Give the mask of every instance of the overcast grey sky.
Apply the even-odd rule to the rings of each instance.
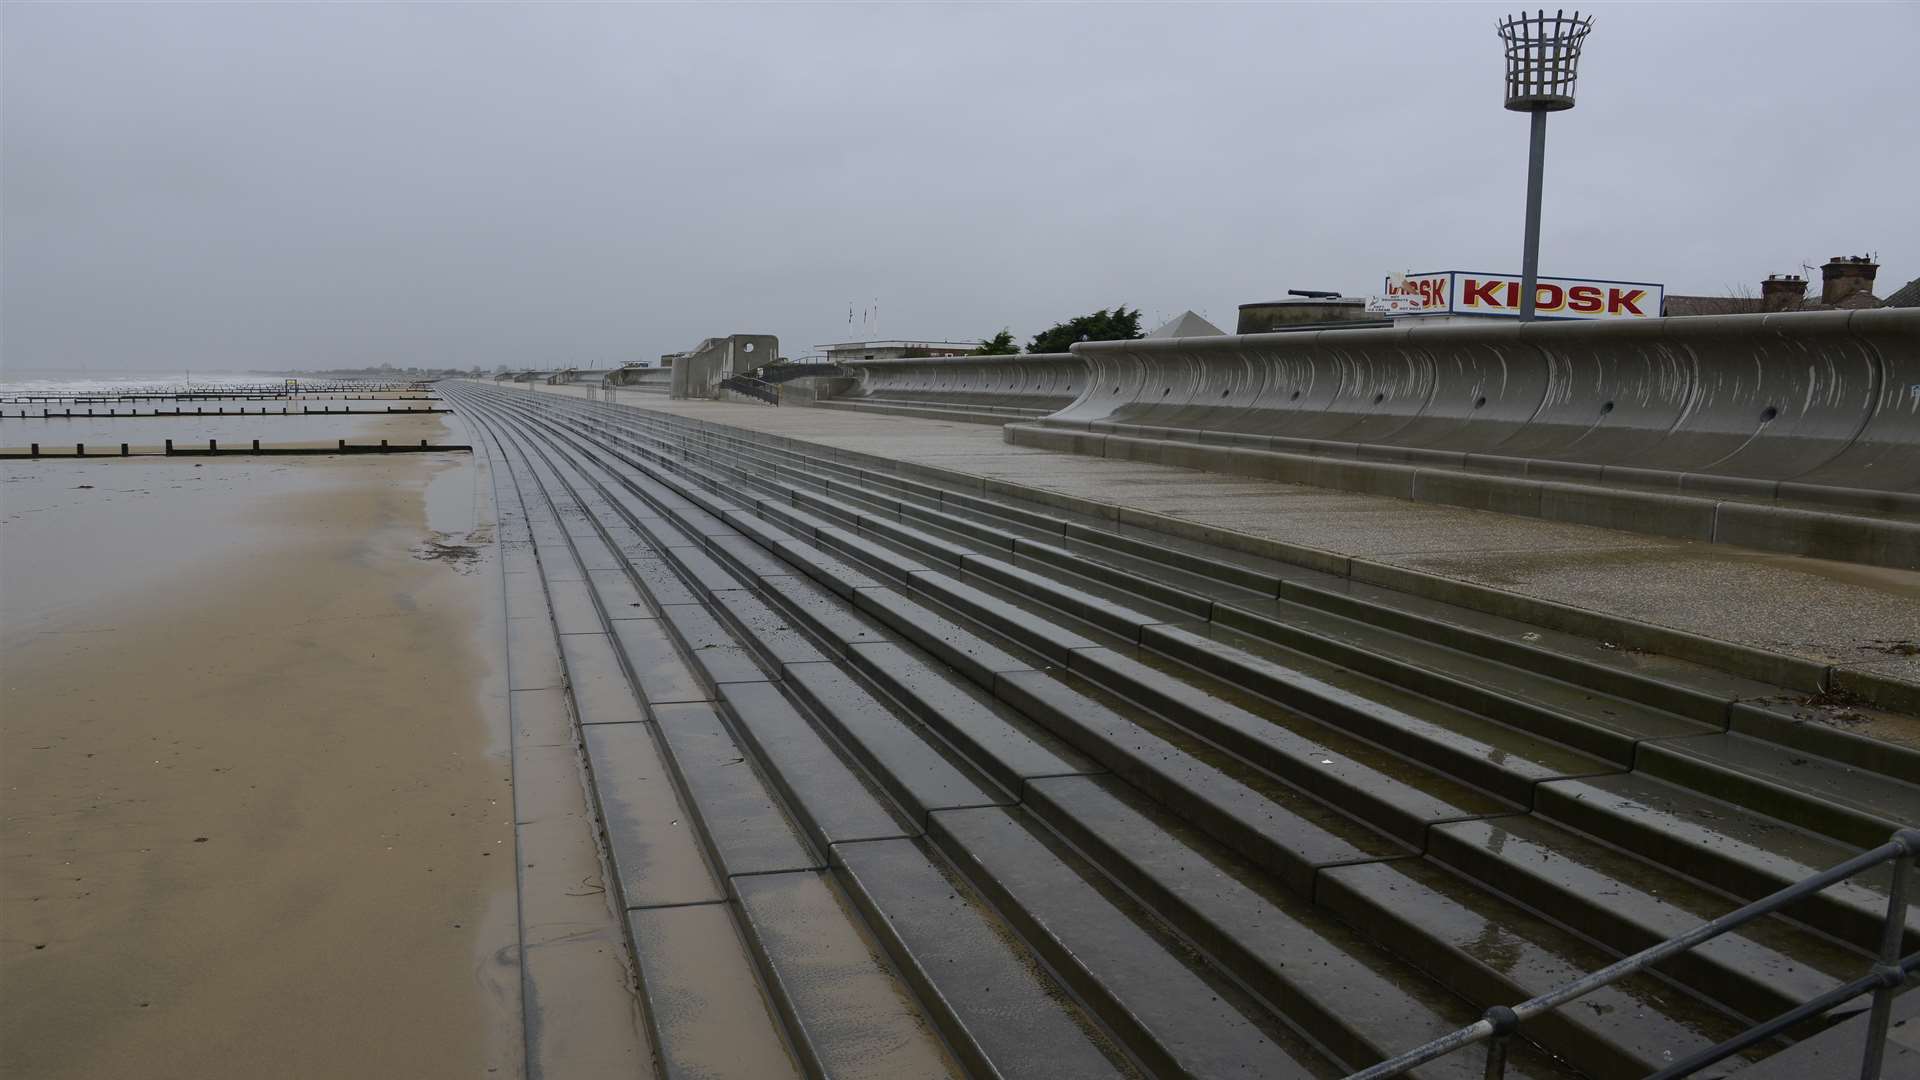
[[[1,363],[10,369],[602,363],[657,355],[727,331],[778,333],[788,356],[863,334],[860,311],[879,301],[881,335],[973,339],[1009,326],[1022,340],[1055,320],[1122,302],[1166,317],[1192,306],[1231,330],[1236,306],[1308,287],[1367,293],[1391,270],[1518,270],[1527,119],[1501,109],[1497,5],[380,5],[40,5],[0,4]],[[1550,122],[1542,272],[1665,282],[1673,292],[1726,292],[1837,254],[1880,253],[1882,294],[1920,272],[1919,4],[1599,5],[1575,110]]]

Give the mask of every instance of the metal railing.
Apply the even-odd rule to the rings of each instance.
[[[722,379],[718,385],[720,389],[728,390],[748,396],[775,406],[779,405],[779,392],[777,387],[770,383],[744,374],[735,374]]]
[[[791,361],[764,366],[753,372],[753,376],[770,383],[780,383],[799,378],[844,376],[846,372],[837,363],[825,362]]]
[[[1886,843],[1682,934],[1525,1002],[1488,1008],[1481,1020],[1348,1077],[1352,1080],[1385,1080],[1463,1048],[1486,1042],[1486,1080],[1504,1079],[1509,1043],[1522,1023],[1807,898],[1840,881],[1892,861],[1894,865],[1879,955],[1868,973],[1722,1043],[1700,1051],[1653,1074],[1648,1080],[1678,1080],[1774,1037],[1801,1022],[1870,991],[1873,995],[1860,1074],[1861,1080],[1879,1080],[1886,1045],[1892,999],[1896,991],[1920,969],[1920,951],[1901,958],[1900,951],[1905,936],[1909,875],[1920,847],[1920,829],[1899,829]]]

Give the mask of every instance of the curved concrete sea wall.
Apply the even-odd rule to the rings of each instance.
[[[1920,559],[1920,310],[1883,309],[1598,323],[1473,324],[1080,344],[1073,351],[1088,364],[1088,387],[1072,404],[1043,419],[1007,428],[1009,442],[1220,471],[1909,568]]]
[[[1047,420],[1048,425],[1198,439],[1208,432],[1234,444],[1353,456],[1363,447],[1396,448],[1387,458],[1458,463],[1546,459],[1574,465],[1574,476],[1607,468],[1845,486],[1880,491],[1920,492],[1920,311],[1879,310],[1657,320],[1630,324],[1459,325],[1083,344],[1075,350],[1090,363],[1091,390]]]
[[[643,390],[667,394],[672,390],[673,371],[672,367],[628,367],[615,370],[603,378],[602,385],[607,387]]]
[[[925,406],[1001,420],[1039,417],[1071,405],[1086,388],[1086,361],[1072,354],[1041,354],[1033,355],[895,359],[842,362],[857,382],[834,400],[838,402],[879,406]]]

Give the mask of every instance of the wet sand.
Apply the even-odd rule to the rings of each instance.
[[[0,1074],[25,1077],[510,1076],[522,1072],[512,801],[498,644],[501,612],[483,475],[464,454],[346,458],[0,463],[0,925]]]

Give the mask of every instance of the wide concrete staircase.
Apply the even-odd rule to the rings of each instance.
[[[443,386],[512,483],[501,510],[510,592],[525,633],[557,633],[657,1050],[666,1075],[1339,1077],[1682,931],[1871,846],[1920,817],[1920,754],[1814,724],[1780,687],[1006,497],[983,496],[840,463],[665,414],[467,382]],[[1883,870],[1528,1024],[1509,1076],[1637,1078],[1864,972],[1886,902]],[[1418,1077],[1480,1076],[1477,1053],[1424,1065]]]

